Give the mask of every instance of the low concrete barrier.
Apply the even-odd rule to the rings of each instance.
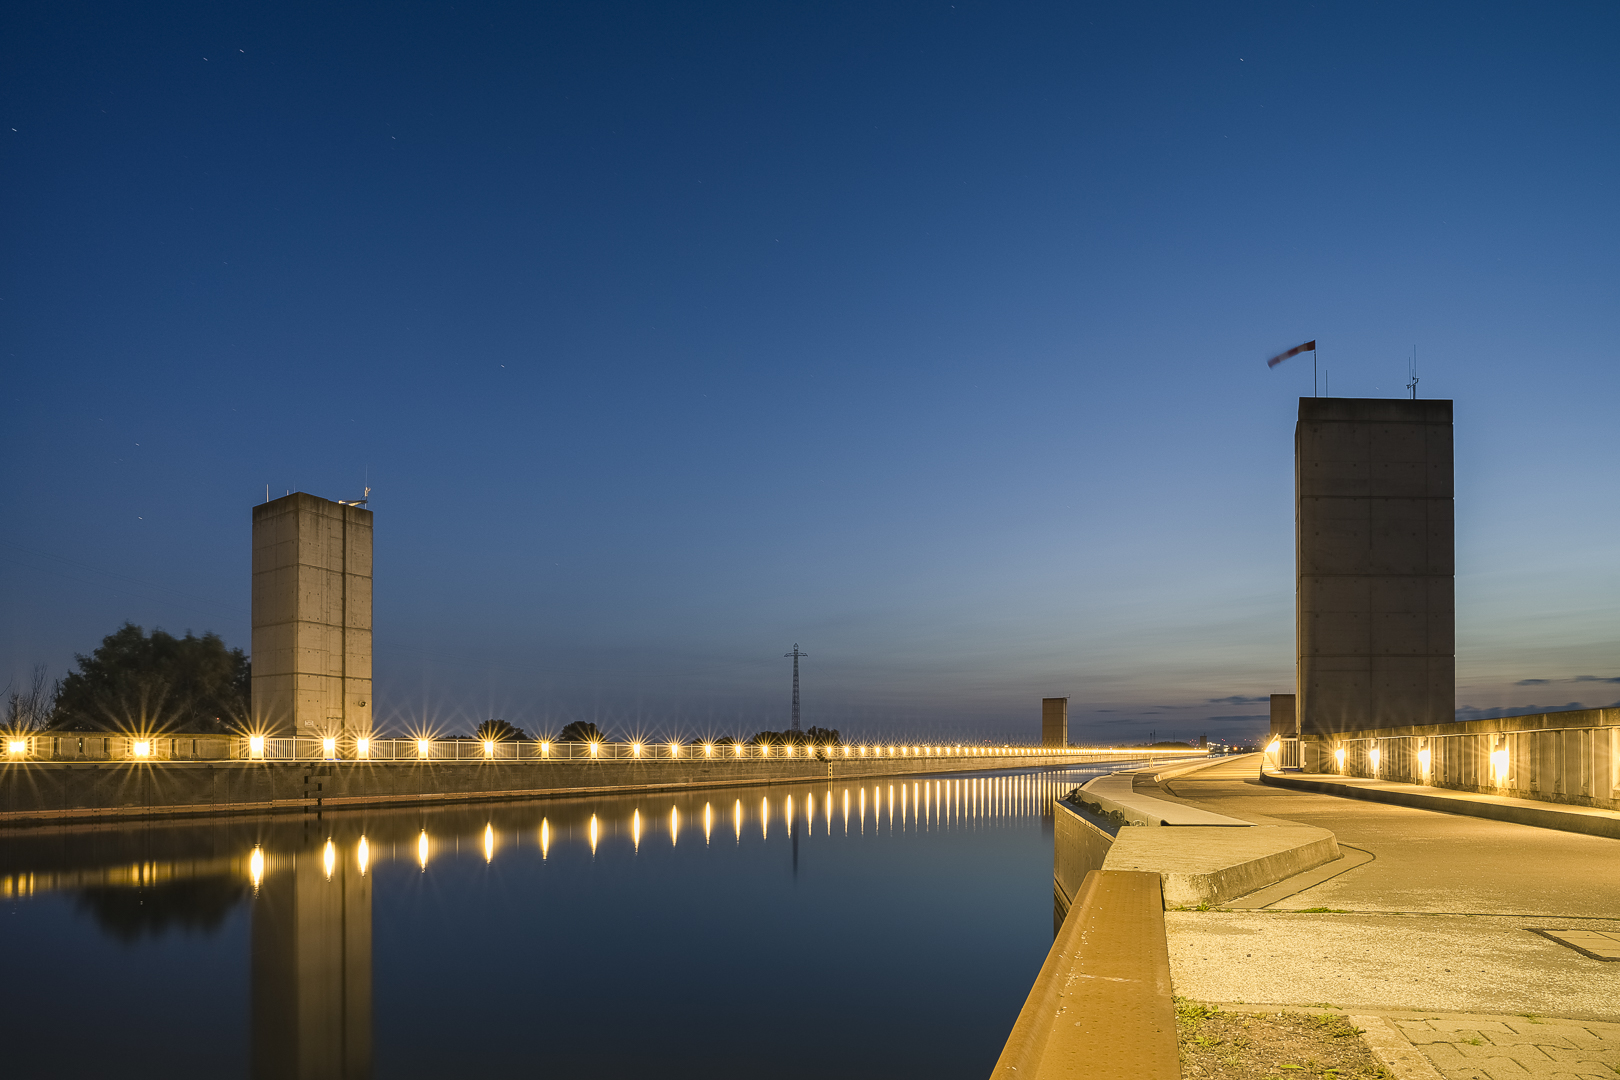
[[[1437,791],[1433,787],[1350,778],[1280,773],[1265,769],[1260,776],[1261,782],[1274,786],[1433,811],[1479,817],[1525,825],[1620,839],[1620,814],[1600,808],[1542,803],[1534,800],[1491,796],[1473,792]]]
[[[1059,799],[1054,815],[1054,897],[1058,914],[1065,913],[1086,873],[1096,869],[1159,873],[1165,901],[1170,906],[1218,905],[1340,858],[1336,837],[1328,830],[1265,819],[1253,822],[1154,797],[1133,787],[1138,776],[1156,781],[1169,774],[1189,772],[1210,762],[1119,772],[1093,780],[1079,789],[1078,798],[1098,812],[1087,812]]]
[[[1136,777],[1142,774],[1134,771],[1114,773],[1093,780],[1080,787],[1079,798],[1099,808],[1103,815],[1117,815],[1120,820],[1133,826],[1162,827],[1191,826],[1252,828],[1253,823],[1140,793],[1135,790]],[[1154,781],[1173,770],[1167,769],[1156,773],[1146,770]]]
[[[999,1080],[1054,1080],[1083,1077],[1087,1080],[1179,1080],[1180,1069],[1160,883],[1157,874],[1101,870],[1088,874],[1035,982],[992,1074]]]
[[[1340,858],[1336,836],[1327,830],[1306,826],[1255,826],[1248,829],[1178,829],[1122,828],[1103,865],[1108,870],[1155,872],[1162,877],[1165,904],[1174,907],[1196,907],[1223,903]]]
[[[1216,906],[1340,858],[1336,837],[1330,831],[1308,826],[1245,823],[1249,828],[1118,826],[1094,819],[1060,799],[1054,812],[1054,899],[1061,914],[1088,872],[1098,869],[1155,873],[1161,877],[1165,904],[1174,907]]]
[[[1165,765],[1151,765],[1146,769],[1139,771],[1138,775],[1146,775],[1150,783],[1157,783],[1162,780],[1171,778],[1256,755],[1250,754],[1237,754],[1207,757],[1192,761],[1178,762]]]

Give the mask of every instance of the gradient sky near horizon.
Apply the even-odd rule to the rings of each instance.
[[[1069,694],[1076,740],[1247,736],[1293,677],[1292,432],[1298,397],[1313,392],[1309,355],[1268,371],[1267,355],[1315,337],[1330,394],[1401,397],[1414,348],[1424,396],[1456,399],[1459,704],[1465,715],[1620,699],[1617,310],[1620,299],[1620,9],[1605,4],[961,4],[197,5],[12,4],[0,16],[5,388],[0,678],[62,672],[122,622],[217,633],[247,648],[250,507],[270,489],[355,499],[369,480],[376,519],[376,713],[386,721],[463,730],[493,714],[534,730],[586,718],[620,730],[743,733],[788,722],[790,647],[804,648],[804,721],[871,735],[1028,736],[1043,696]]]

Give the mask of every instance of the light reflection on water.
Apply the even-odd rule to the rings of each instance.
[[[378,811],[0,836],[0,882],[11,971],[39,976],[0,987],[0,1010],[33,1034],[8,1048],[18,1075],[52,1071],[115,1071],[121,1076],[414,1076],[545,1071],[600,1076],[986,1076],[1051,941],[1050,800],[1096,771],[1043,770]],[[764,985],[794,985],[787,1010],[759,991]],[[714,818],[730,813],[734,843],[714,843]]]

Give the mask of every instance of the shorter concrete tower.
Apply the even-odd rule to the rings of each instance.
[[[1068,747],[1068,697],[1042,698],[1042,747]]]
[[[1300,735],[1295,694],[1270,694],[1270,738],[1296,738]]]
[[[252,716],[257,728],[273,734],[369,734],[372,726],[372,511],[296,492],[253,508],[252,597]]]

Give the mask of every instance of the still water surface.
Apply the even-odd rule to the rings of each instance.
[[[551,1075],[578,1077],[987,1077],[1052,939],[1051,799],[1102,769],[1050,769],[698,791],[136,827],[0,833],[0,898],[5,942],[0,1017],[7,1076],[396,1077]]]

